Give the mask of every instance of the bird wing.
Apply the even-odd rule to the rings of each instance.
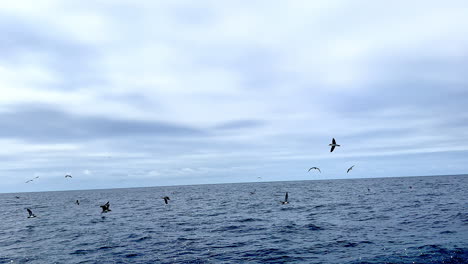
[[[315,169],[313,167],[309,169],[308,172],[310,172],[310,170]]]
[[[336,141],[333,137],[332,142],[332,144],[336,144]]]
[[[28,208],[27,209],[27,210],[29,214],[30,217],[32,214],[33,214],[31,210]]]
[[[330,152],[334,152],[333,151],[335,148],[335,146],[332,146]]]
[[[289,201],[288,200],[288,191],[285,196],[285,202]]]
[[[321,173],[320,169],[318,167],[317,170]]]

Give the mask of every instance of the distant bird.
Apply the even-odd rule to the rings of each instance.
[[[370,192],[370,188],[367,188],[368,192]]]
[[[408,187],[411,189],[414,187],[410,186]]]
[[[253,195],[256,193],[256,189],[253,190],[255,191],[251,191],[250,194]]]
[[[80,205],[79,199],[78,201],[77,199],[75,203],[78,205]]]
[[[161,198],[164,199],[165,204],[168,204],[168,201],[171,199],[167,196]]]
[[[26,208],[29,214],[28,218],[32,218],[36,217],[36,214],[35,216],[29,208]]]
[[[65,175],[65,178],[71,178],[73,177],[69,174]]]
[[[317,170],[321,173],[320,169],[317,167],[312,167],[307,171],[309,172],[313,169]]]
[[[24,183],[28,183],[31,182],[35,179],[38,179],[39,177],[40,176],[36,176],[35,178],[28,180]]]
[[[351,171],[355,165],[351,166],[350,168],[348,168],[347,172],[348,174],[350,170]]]
[[[109,201],[104,205],[99,206],[102,208],[102,212],[100,213],[106,213],[112,211],[108,208],[110,207]]]
[[[328,145],[332,147],[331,148],[330,152],[334,152],[332,151],[336,148],[335,147],[339,146],[338,147],[341,145],[336,144],[336,141],[333,137],[332,142],[332,143]]]
[[[258,176],[257,179],[262,179],[262,177]]]
[[[284,204],[288,204],[289,203],[288,200],[288,192],[286,192],[285,196],[285,200],[280,203]]]
[[[15,196],[16,199],[20,199],[20,197],[19,196]]]

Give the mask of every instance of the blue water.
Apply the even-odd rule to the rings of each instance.
[[[184,186],[78,191],[10,194],[0,194],[0,263],[468,263],[468,176],[440,176],[436,177],[420,177],[261,183]],[[110,200],[112,212],[101,215],[99,206]],[[27,219],[26,207],[31,208],[38,218]],[[283,206],[280,202],[288,191],[290,203]],[[172,199],[166,206],[161,197],[167,195]],[[80,205],[73,204],[76,199],[81,201]]]

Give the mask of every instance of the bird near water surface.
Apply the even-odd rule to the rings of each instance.
[[[26,208],[29,214],[28,218],[35,218],[36,216],[36,214],[35,216],[29,208]]]
[[[106,204],[99,206],[102,208],[102,212],[100,213],[106,213],[112,211],[109,209],[110,205],[109,200]]]
[[[288,200],[288,192],[286,192],[284,201],[280,202],[283,204],[288,204],[289,203]]]

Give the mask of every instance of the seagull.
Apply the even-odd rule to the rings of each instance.
[[[36,217],[36,214],[35,216],[29,208],[26,208],[29,214],[28,218],[32,218]]]
[[[73,177],[69,174],[65,175],[65,178],[71,178]]]
[[[330,152],[334,152],[332,151],[334,150],[336,146],[341,146],[337,144],[336,145],[336,141],[333,137],[332,142],[332,143],[328,145],[332,147],[331,148]]]
[[[16,199],[20,199],[20,197],[19,196],[15,196]]]
[[[109,201],[104,205],[99,206],[102,208],[102,212],[100,213],[106,213],[112,211],[109,209],[110,203],[109,205]]]
[[[256,193],[256,189],[255,189],[249,193],[252,195],[254,195]]]
[[[26,181],[25,183],[28,183],[34,180],[34,179],[38,179],[40,177],[38,176],[37,176],[34,178]]]
[[[350,168],[348,168],[347,172],[348,174],[350,170],[351,171],[355,165],[351,166]]]
[[[164,199],[166,205],[167,203],[168,205],[168,201],[171,199],[167,196],[161,198]]]
[[[79,199],[78,201],[77,199],[75,203],[78,205],[80,205]]]
[[[288,204],[289,203],[288,200],[288,192],[286,192],[285,196],[285,200],[280,203],[284,204]]]
[[[313,169],[315,169],[319,171],[321,173],[320,169],[317,167],[312,167],[307,171],[309,172]]]

